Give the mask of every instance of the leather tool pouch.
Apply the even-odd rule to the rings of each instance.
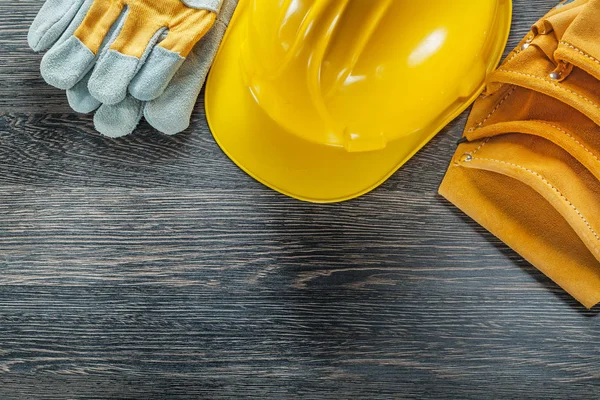
[[[440,189],[441,194],[528,260],[587,307],[600,303],[600,60],[600,40],[600,0],[563,2],[534,25],[529,33],[498,69],[489,77],[486,93],[475,103],[460,144]]]

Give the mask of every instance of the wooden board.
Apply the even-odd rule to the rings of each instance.
[[[91,118],[70,112],[63,93],[44,84],[38,73],[40,57],[27,48],[26,31],[42,2],[38,0],[0,1],[0,399],[197,398],[446,398],[469,399],[504,398],[597,398],[600,393],[600,329],[597,309],[589,312],[521,258],[436,194],[467,117],[464,113],[380,189],[358,200],[336,205],[306,205],[270,191],[243,173],[221,152],[208,131],[200,100],[191,131],[175,137],[159,136],[144,123],[135,135],[118,141],[95,135]],[[530,25],[555,3],[551,0],[516,0],[511,49],[528,30]]]

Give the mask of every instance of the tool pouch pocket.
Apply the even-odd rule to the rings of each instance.
[[[555,58],[565,63],[569,63],[593,76],[596,80],[600,80],[600,2],[592,0],[586,4],[570,26],[566,30],[564,34],[560,39],[555,54]]]
[[[476,103],[467,124],[467,128],[464,135],[464,140],[471,142],[512,133],[517,133],[541,137],[557,145],[576,159],[594,176],[600,181],[600,127],[585,115],[568,105],[554,98],[532,90],[516,86],[510,85],[503,90]]]
[[[507,84],[527,88],[555,98],[581,112],[600,125],[600,82],[594,73],[600,75],[600,61],[596,62],[577,53],[570,47],[560,44],[565,42],[564,38],[576,36],[570,31],[581,22],[582,17],[588,25],[590,19],[587,15],[587,10],[600,4],[599,0],[592,0],[588,2],[574,2],[564,7],[564,11],[552,15],[543,19],[535,25],[520,45],[488,79],[488,95],[496,93]],[[584,39],[591,43],[590,47],[597,47],[600,53],[600,45],[596,46],[597,40]],[[564,49],[569,49],[569,55],[578,54],[578,56],[566,57]],[[598,14],[597,20],[600,27],[600,14]]]
[[[440,193],[496,236],[513,248],[587,307],[591,307],[600,301],[600,223],[596,217],[600,211],[600,181],[567,152],[550,141],[534,135],[507,134],[460,145],[440,189]]]

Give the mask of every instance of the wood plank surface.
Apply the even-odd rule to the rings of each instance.
[[[38,0],[0,0],[0,399],[74,399],[283,398],[592,399],[600,396],[600,321],[597,310],[588,311],[520,257],[436,194],[465,122],[465,112],[381,188],[357,200],[337,205],[309,205],[279,195],[246,176],[218,149],[207,127],[200,99],[191,130],[175,137],[160,136],[144,123],[133,136],[115,141],[95,134],[90,116],[72,114],[61,91],[48,87],[39,76],[40,55],[32,52],[25,41],[28,27],[42,3]],[[553,0],[515,0],[511,49],[541,15],[554,5]]]

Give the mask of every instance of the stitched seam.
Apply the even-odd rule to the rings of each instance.
[[[511,57],[507,59],[503,62],[504,65],[509,63],[511,61],[523,51],[523,45],[527,43],[531,44],[535,38],[537,36],[535,35],[531,36],[528,34],[519,44],[515,50],[513,50],[513,53]],[[529,33],[533,34],[533,31]]]
[[[582,50],[566,41],[561,41],[560,44],[565,46],[569,47],[578,52],[585,57],[589,59],[598,64],[600,64],[600,61]]]
[[[486,145],[491,139],[492,138],[487,138],[471,153],[469,154],[474,155]]]
[[[600,236],[593,228],[589,222],[581,212],[577,208],[561,191],[554,186],[545,178],[539,173],[522,166],[504,161],[495,159],[485,158],[476,158],[477,160],[494,162],[497,163],[507,165],[518,168],[527,172],[537,177],[538,178],[549,187],[575,211],[576,213],[582,220],[598,241],[600,241]]]
[[[516,89],[516,88],[517,87],[513,86],[500,102],[495,106],[493,110],[489,113],[485,119],[484,119],[474,127],[470,128],[467,132],[472,132],[482,127],[493,115],[501,106]]]
[[[540,80],[562,90],[570,93],[575,95],[583,100],[587,102],[596,108],[600,109],[600,106],[588,98],[582,95],[571,90],[561,86],[553,82],[541,77],[530,74],[523,73],[515,71],[503,69],[499,69],[498,71],[516,74]]]
[[[566,131],[552,124],[545,122],[543,122],[539,121],[539,123],[549,126],[564,134],[570,138],[571,139],[585,151],[589,154],[598,162],[600,162],[600,158],[597,156],[583,144],[579,141],[576,138]]]
[[[600,162],[600,158],[593,152],[590,150],[582,143],[575,137],[566,131],[559,127],[547,122],[541,121],[535,121],[535,122],[546,125],[564,134],[568,137],[574,142],[578,145],[586,152],[592,156],[592,158],[598,162]],[[483,145],[477,149],[472,153],[475,154]],[[481,128],[476,128],[479,129],[483,129]]]
[[[521,53],[521,50],[515,50],[514,54],[508,59],[503,63],[506,64],[510,62],[517,56]]]
[[[472,156],[482,149],[489,141],[493,139],[492,137],[486,137],[475,150],[471,152],[468,152],[464,153]],[[459,158],[454,158],[454,162],[453,165],[458,167],[459,165],[460,167]]]

